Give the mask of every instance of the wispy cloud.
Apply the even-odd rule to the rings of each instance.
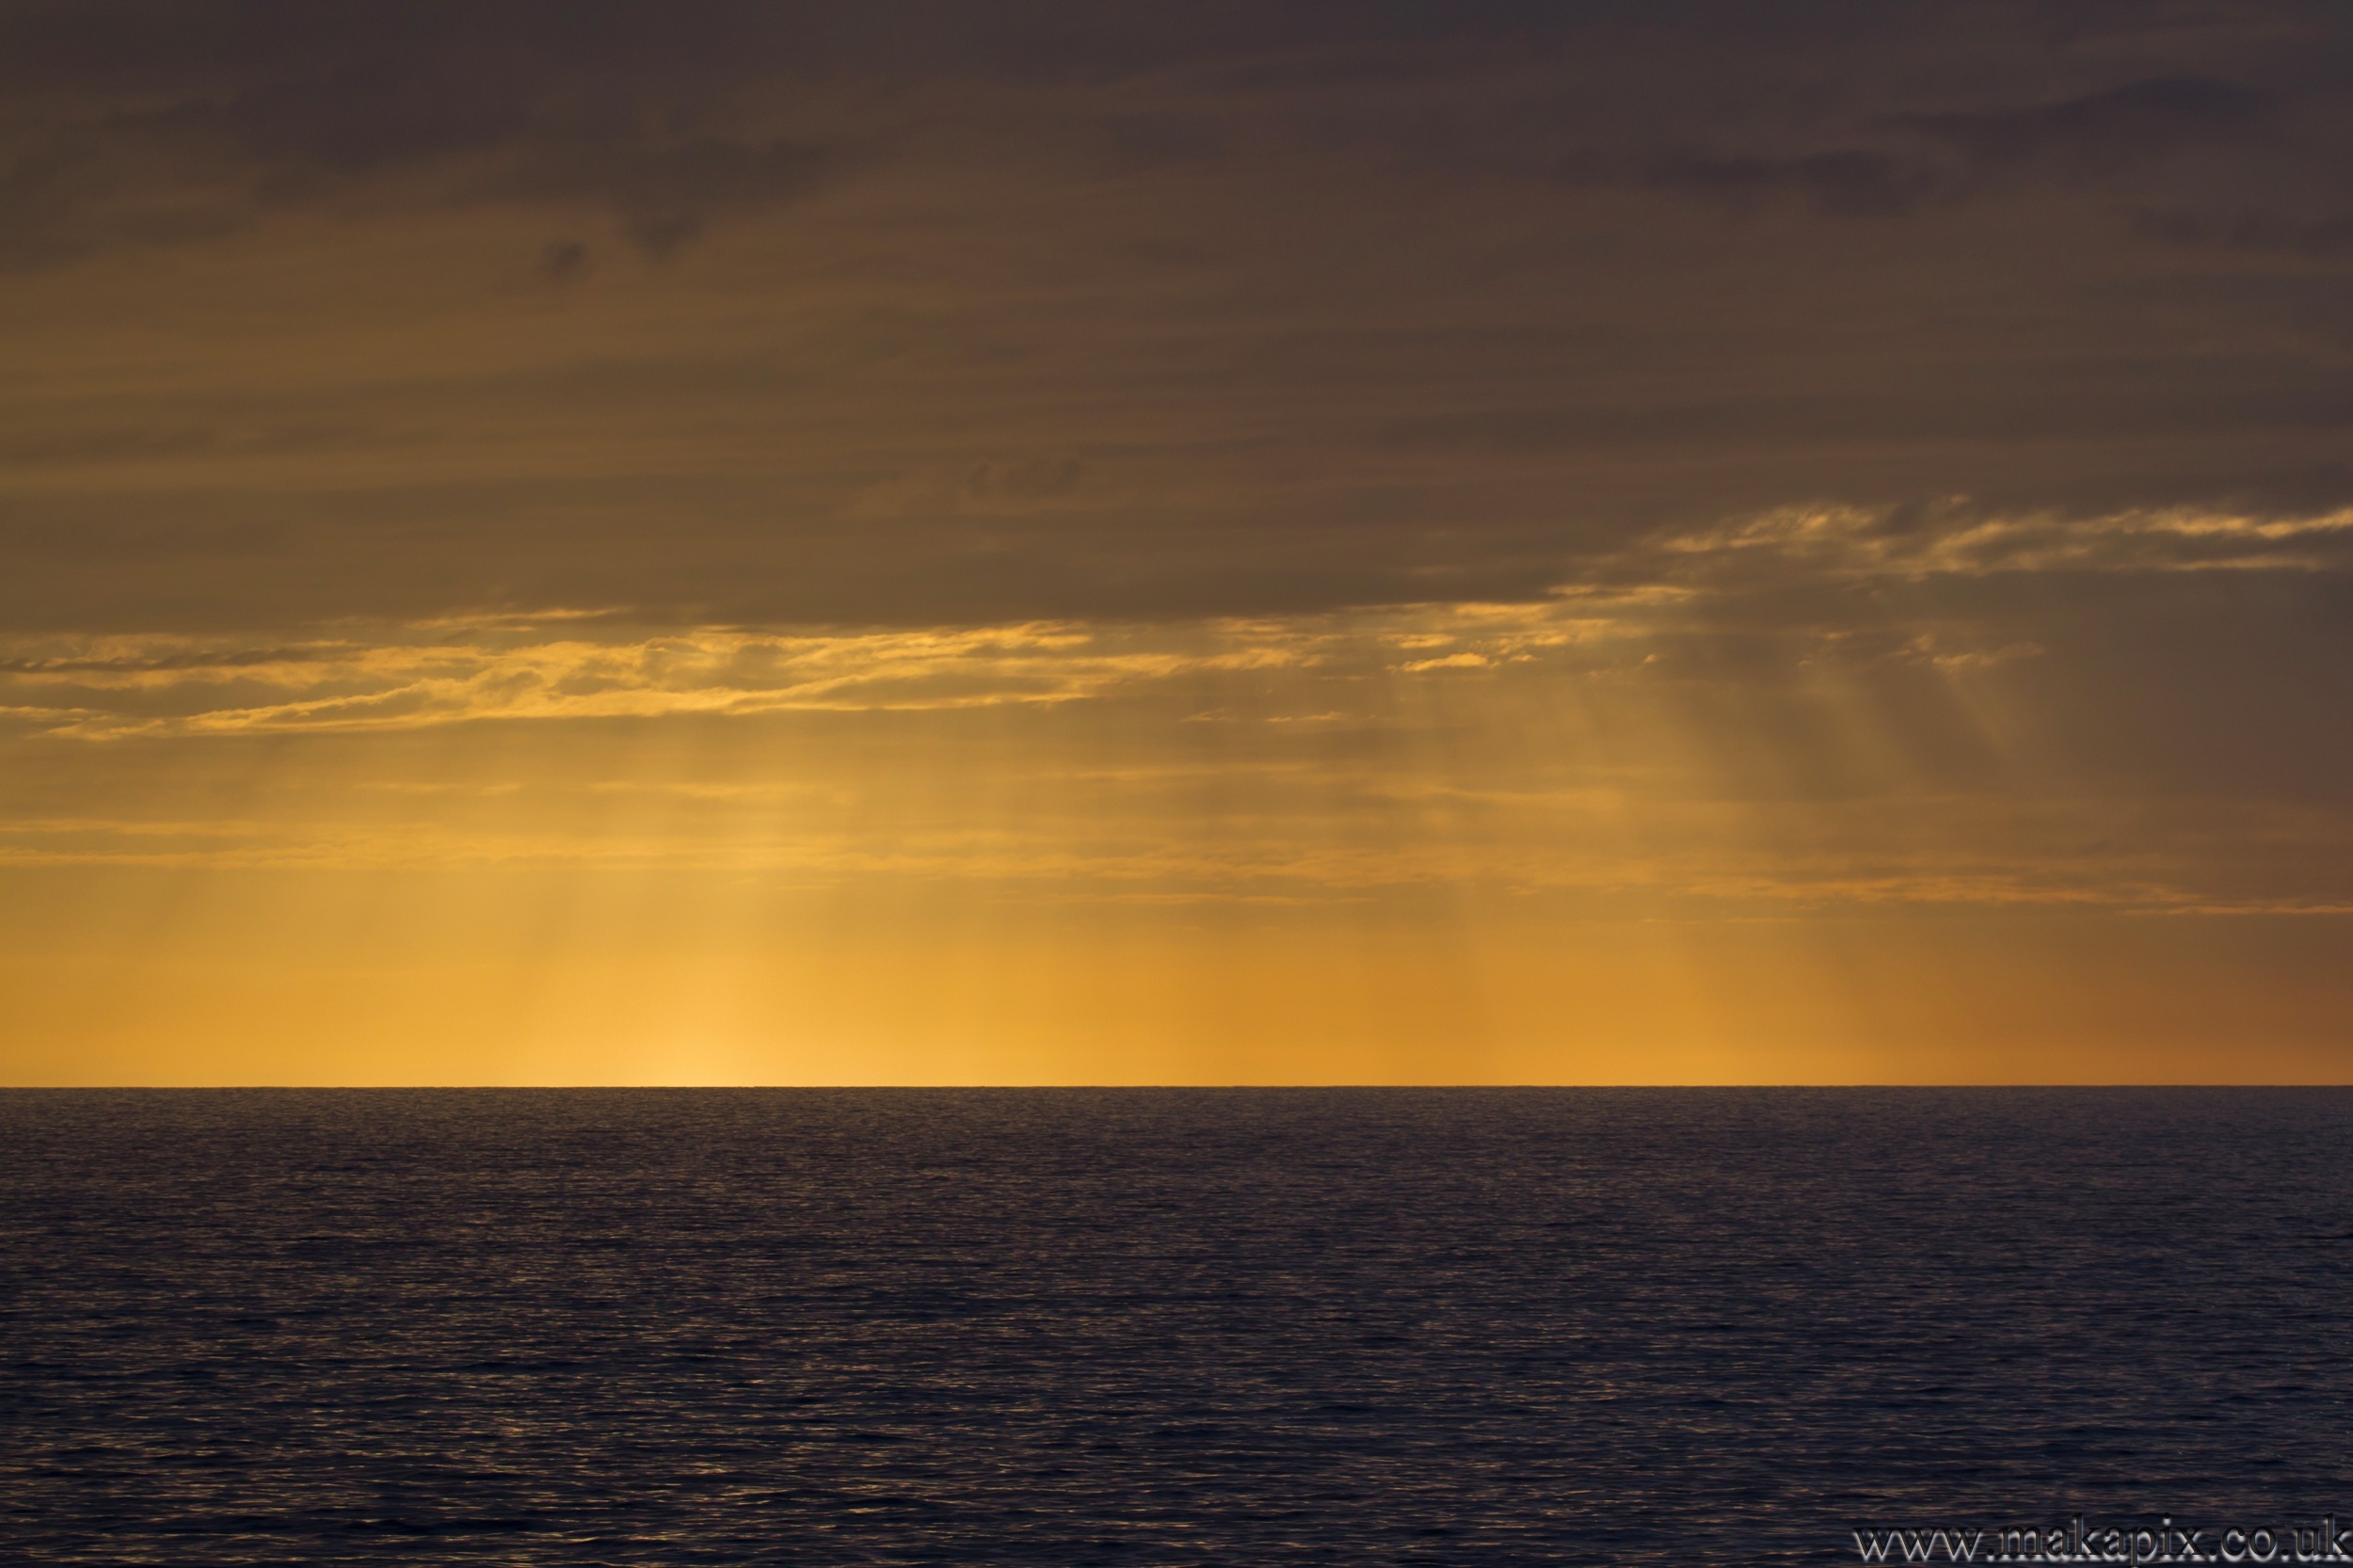
[[[1787,506],[1664,540],[1668,554],[1700,562],[1770,559],[1793,569],[1837,577],[1919,578],[2047,571],[2341,570],[2353,556],[2353,508],[2303,516],[2260,516],[2195,508],[2153,508],[2076,517],[2052,511],[1986,516],[1957,503],[1935,508],[1877,508],[1834,504]]]
[[[1463,604],[1279,619],[1223,619],[1170,625],[1033,622],[969,628],[833,632],[769,632],[709,627],[648,632],[606,625],[597,636],[582,612],[335,628],[334,634],[263,647],[178,634],[21,640],[0,656],[0,716],[51,736],[93,740],[299,732],[396,731],[486,720],[527,721],[751,715],[793,712],[917,712],[1068,703],[1187,678],[1363,664],[1406,673],[1490,668],[1629,632],[1630,625],[1609,613],[1657,601],[1657,594],[1570,597],[1527,605]]]
[[[568,634],[560,617],[544,623],[503,621],[464,628],[447,621],[376,628],[374,635],[262,649],[180,636],[88,639],[70,652],[24,653],[0,663],[0,686],[23,696],[70,690],[72,704],[13,703],[1,712],[56,735],[91,739],[273,732],[398,730],[488,719],[536,720],[749,714],[792,711],[921,711],[1080,700],[1121,685],[1197,671],[1271,667],[1305,657],[1313,638],[1255,636],[1239,627],[1207,651],[1155,648],[1078,626],[1045,623],[934,631],[786,634],[711,628],[592,640]]]
[[[2281,516],[2181,507],[2073,515],[2053,511],[1993,513],[1955,501],[1928,508],[1798,504],[1732,518],[1712,528],[1666,534],[1597,563],[1596,578],[1524,601],[1447,601],[1282,616],[1147,620],[1034,620],[919,628],[642,627],[618,608],[451,615],[402,621],[345,621],[265,639],[184,633],[23,636],[0,642],[0,723],[17,732],[84,740],[416,730],[473,722],[748,717],[789,712],[912,712],[1082,703],[1190,683],[1292,671],[1284,700],[1251,707],[1256,719],[1340,719],[1366,707],[1349,682],[1453,680],[1571,667],[1592,677],[1708,668],[1707,681],[1739,687],[1813,664],[1920,663],[1959,678],[2044,653],[2034,621],[1996,603],[1929,618],[1865,600],[1759,620],[1758,597],[1954,580],[1993,584],[2048,572],[2144,578],[2217,572],[2299,574],[2340,571],[2353,561],[2353,509]],[[1228,702],[1192,707],[1194,717],[1235,717]]]

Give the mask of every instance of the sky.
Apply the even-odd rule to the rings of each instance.
[[[902,3],[0,0],[0,1080],[17,1084],[2344,1082],[2353,1070],[2353,17],[2338,3],[1936,4]]]

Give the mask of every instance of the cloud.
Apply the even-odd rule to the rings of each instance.
[[[727,637],[1028,626],[1197,628],[1675,589],[1689,598],[1645,613],[1660,671],[1753,659],[1761,683],[1805,658],[1967,661],[2032,646],[2064,664],[2069,620],[2120,640],[2193,622],[2243,632],[2227,680],[2261,680],[2264,616],[2320,642],[2342,583],[2353,402],[2333,221],[2351,142],[2330,62],[2353,37],[2338,12],[2294,9],[2055,26],[2046,8],[1797,10],[1739,7],[849,8],[20,6],[0,52],[9,241],[57,263],[10,284],[0,407],[0,634],[155,660],[323,645],[218,705],[141,711],[51,681],[57,707],[125,723],[429,728],[453,715],[816,700],[780,651],[764,687],[728,685]],[[701,674],[567,685],[619,660],[598,632],[491,648],[454,675],[328,648],[341,625],[412,628],[484,606],[586,605]],[[918,697],[1068,706],[1084,661],[915,665],[873,655]],[[1529,651],[1491,640],[1365,653],[1364,667],[1484,690]]]
[[[2339,214],[2307,216],[2255,210],[2212,213],[2141,208],[2130,216],[2135,233],[2181,248],[2295,256],[2313,261],[2329,261],[2353,252],[2353,216]]]
[[[1564,161],[1561,172],[1575,182],[1625,184],[1749,211],[1775,201],[1796,201],[1828,216],[1888,219],[1981,198],[2022,180],[2057,178],[2076,184],[2121,176],[2191,153],[2244,151],[2273,125],[2275,105],[2268,93],[2205,76],[2141,80],[2066,100],[1999,111],[1907,112],[1882,116],[1858,131],[1900,134],[1869,143],[1787,153],[1708,151],[1684,144],[1631,165],[1587,152]],[[2135,219],[2147,231],[2153,219]]]
[[[576,240],[550,241],[542,249],[535,270],[542,280],[552,283],[568,282],[584,275],[590,264],[590,249],[585,243]]]
[[[2353,567],[2353,508],[2313,516],[2266,517],[2176,508],[2075,517],[2054,513],[1990,517],[1958,504],[1923,511],[1832,505],[1785,507],[1663,541],[1668,553],[1706,562],[1765,555],[1839,578],[1965,576],[2036,572],[2345,571]]]
[[[1951,184],[1935,170],[1908,166],[1882,152],[1857,149],[1843,149],[1785,158],[1712,155],[1679,149],[1651,165],[1640,177],[1647,188],[1742,204],[1779,195],[1799,197],[1824,213],[1845,216],[1883,216],[1906,214],[1925,200],[1952,193]]]
[[[1045,623],[881,631],[757,631],[714,626],[648,632],[587,615],[449,617],[423,623],[347,626],[313,642],[261,648],[180,634],[33,639],[0,658],[0,694],[18,730],[87,741],[265,734],[397,732],[474,722],[749,717],[788,712],[936,712],[1106,700],[1225,679],[1261,683],[1287,671],[1306,690],[1359,681],[1369,673],[1495,668],[1642,633],[1645,616],[1686,597],[1674,590],[1569,594],[1533,604],[1454,604],[1313,616],[1161,624]],[[1252,712],[1257,722],[1343,719],[1338,712],[1298,713],[1280,708]]]
[[[2268,94],[2245,85],[2203,76],[2174,76],[2136,81],[2090,94],[2009,111],[1912,113],[1890,117],[1889,123],[1953,151],[1982,170],[2041,164],[2095,171],[2176,155],[2190,150],[2240,144],[2258,135],[2270,121],[2274,106]]]
[[[1155,688],[1196,693],[1205,681],[1290,680],[1320,699],[1376,673],[1484,670],[1595,648],[1615,639],[1643,635],[1687,591],[1573,592],[1530,604],[1462,603],[1323,616],[1170,623],[1044,623],[880,631],[755,631],[717,626],[648,632],[586,615],[450,617],[424,623],[346,626],[313,642],[261,648],[177,634],[30,640],[0,658],[0,691],[18,728],[55,737],[95,741],[254,734],[394,732],[473,722],[749,717],[789,712],[938,712],[1130,698]],[[1289,700],[1248,704],[1254,723],[1348,718],[1337,711],[1297,712]]]
[[[199,6],[93,4],[22,7],[0,26],[0,51],[13,56],[27,109],[0,138],[0,265],[53,266],[112,248],[232,234],[275,213],[409,213],[483,203],[566,203],[604,208],[618,233],[649,258],[667,257],[715,216],[772,208],[808,195],[830,165],[826,149],[741,123],[731,100],[743,83],[728,49],[767,32],[737,7],[700,8],[702,15],[527,5],[488,8],[351,6],[333,20],[280,5],[255,5],[228,19]]]
[[[1666,534],[1623,563],[1618,585],[1575,584],[1530,602],[1454,601],[1282,616],[889,628],[645,627],[604,613],[492,614],[332,625],[266,644],[226,632],[14,636],[0,656],[0,858],[14,866],[303,871],[562,866],[720,874],[801,888],[959,888],[1011,903],[1383,909],[1431,897],[1491,899],[1550,918],[1792,919],[1871,908],[2284,915],[2341,910],[2353,760],[2343,727],[2312,722],[2341,700],[2344,626],[2329,575],[2281,563],[2222,572],[2180,569],[2181,550],[2311,551],[2345,537],[2344,517],[1900,515],[1820,505],[1737,518],[1705,534]]]
[[[1080,700],[1125,684],[1209,671],[1272,668],[1307,657],[1316,633],[1295,630],[1260,637],[1247,628],[1226,629],[1209,648],[1177,647],[1168,639],[1048,624],[859,633],[767,633],[712,627],[636,638],[581,639],[563,617],[378,627],[371,638],[261,649],[165,637],[104,639],[75,653],[0,659],[0,687],[29,696],[56,693],[72,702],[10,708],[52,735],[104,740],[141,736],[405,730],[487,719],[551,720],[748,715],[782,712],[920,712]]]

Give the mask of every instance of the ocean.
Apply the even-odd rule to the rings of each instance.
[[[1294,1090],[7,1092],[0,1102],[0,1560],[35,1564],[1741,1564],[1855,1562],[1881,1528],[2042,1529],[2166,1527],[2210,1550],[2353,1508],[2353,1091]]]

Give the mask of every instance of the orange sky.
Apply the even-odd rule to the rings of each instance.
[[[2353,24],[2310,8],[2089,9],[2065,29],[2032,7],[1850,18],[1739,8],[1248,7],[1126,18],[1093,8],[208,8],[57,5],[0,18],[0,1080],[13,1083],[2345,1081],[2353,1016],[2353,481],[2345,469]]]

